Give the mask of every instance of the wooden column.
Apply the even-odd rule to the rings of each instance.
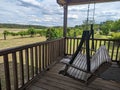
[[[63,25],[64,23],[63,27],[64,25],[63,30],[64,30],[63,33],[63,37],[66,37],[67,31],[67,19],[68,9],[68,5],[67,4],[63,6],[64,10],[64,20]]]

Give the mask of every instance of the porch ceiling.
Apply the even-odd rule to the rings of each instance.
[[[58,4],[63,6],[63,5],[67,4],[68,5],[75,5],[84,4],[88,4],[89,2],[89,0],[57,0],[57,2]],[[91,3],[96,2],[94,3],[98,3],[109,2],[120,1],[120,0],[90,0]]]

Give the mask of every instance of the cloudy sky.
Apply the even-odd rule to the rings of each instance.
[[[63,24],[63,8],[56,3],[56,0],[0,0],[0,23],[7,23],[24,24],[40,25],[49,26],[62,26]],[[102,22],[108,20],[115,20],[120,19],[120,0],[119,2],[107,3],[96,4],[96,6],[95,19],[96,23]],[[87,14],[87,5],[80,5],[78,6],[71,6],[69,7],[68,22],[68,26],[80,25],[86,18]],[[93,14],[93,5],[90,5],[90,14],[89,18],[91,19]]]

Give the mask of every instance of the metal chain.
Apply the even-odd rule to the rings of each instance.
[[[90,29],[89,28],[89,18],[90,10],[90,6],[91,0],[89,0],[88,8],[87,13],[87,17],[86,26],[86,30]],[[94,20],[95,18],[94,19],[95,14],[95,10],[96,6],[95,8],[96,3],[95,5],[95,0],[94,0],[94,4],[93,15],[93,20],[92,24],[94,24]]]

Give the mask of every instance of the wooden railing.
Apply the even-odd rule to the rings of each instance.
[[[110,39],[112,40],[108,39],[94,39],[94,51],[96,51],[101,45],[105,45],[107,48],[109,52],[109,54],[111,58],[111,60],[117,62],[115,61],[120,62],[120,40],[116,40]],[[76,50],[81,40],[81,38],[73,38],[67,37],[65,40],[65,45],[66,43],[65,50],[65,54],[68,55],[72,55]],[[93,50],[90,50],[90,54],[92,55],[93,54]],[[92,43],[91,45],[92,42],[90,40],[90,47],[92,47]]]
[[[0,86],[1,84],[0,88],[3,90],[15,90],[24,89],[36,76],[40,74],[44,71],[48,70],[51,65],[52,64],[57,61],[58,56],[59,57],[63,57],[65,53],[67,55],[72,55],[76,50],[79,44],[81,39],[79,38],[61,38],[61,39],[50,41],[48,41],[37,43],[21,46],[19,47],[2,50],[0,52]],[[105,45],[107,48],[109,52],[110,56],[113,61],[119,61],[120,63],[120,40],[116,40],[98,39],[94,39],[94,50],[96,51],[101,45]],[[93,52],[91,49],[90,53],[93,54]],[[90,46],[91,48],[91,43]],[[64,46],[65,44],[65,48]]]
[[[64,56],[64,38],[60,39],[51,41],[47,41],[33,44],[26,45],[14,48],[7,49],[5,50],[1,50],[0,53],[0,71],[1,85],[2,83],[1,88],[3,90],[17,90],[22,89],[28,85],[32,80],[32,79],[43,71],[47,70],[53,62],[57,61],[57,58],[60,57]]]

